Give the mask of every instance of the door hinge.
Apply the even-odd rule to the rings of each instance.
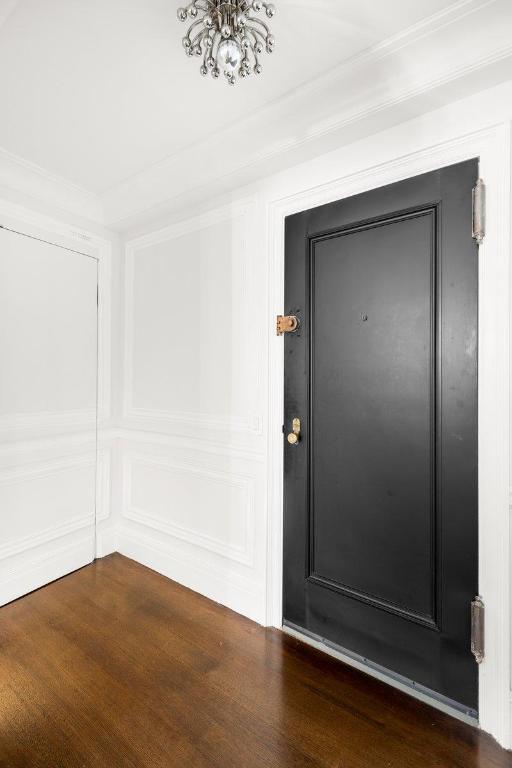
[[[286,333],[292,333],[296,331],[298,327],[299,323],[298,318],[293,315],[286,316],[278,315],[276,319],[276,330],[278,337]]]
[[[486,189],[485,184],[482,179],[479,178],[474,186],[472,194],[472,235],[478,245],[481,245],[484,239],[485,235],[486,197]]]
[[[478,665],[484,660],[485,654],[485,645],[484,641],[485,631],[485,607],[482,598],[477,595],[471,603],[471,650]]]

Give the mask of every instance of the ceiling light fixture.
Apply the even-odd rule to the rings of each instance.
[[[251,13],[259,14],[264,8],[267,18],[273,18],[275,11],[274,5],[263,0],[193,0],[190,5],[178,9],[178,19],[183,22],[192,19],[190,26],[182,42],[187,55],[191,57],[195,56],[204,58],[199,72],[205,77],[210,73],[215,80],[223,72],[229,84],[234,85],[237,77],[244,78],[253,72],[260,75],[262,68],[259,57],[263,52],[272,53],[275,41],[265,21]]]

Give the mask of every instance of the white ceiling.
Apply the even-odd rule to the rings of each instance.
[[[264,73],[231,87],[200,76],[198,59],[186,59],[180,43],[184,28],[175,15],[181,0],[0,0],[0,89],[1,97],[0,148],[100,195],[129,178],[224,129],[233,129],[236,123],[339,64],[362,51],[454,4],[451,0],[274,0],[278,11],[271,24],[276,38],[276,53],[263,57]]]

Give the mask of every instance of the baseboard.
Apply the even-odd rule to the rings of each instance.
[[[116,526],[111,526],[107,529],[98,531],[96,541],[96,558],[102,558],[113,553],[118,551],[118,530]]]
[[[241,578],[230,571],[210,568],[207,564],[167,549],[160,540],[150,534],[131,529],[127,526],[122,526],[118,531],[117,550],[122,554],[148,567],[190,589],[247,617],[260,624],[265,624],[265,588]]]
[[[16,568],[2,576],[0,588],[0,605],[4,605],[90,563],[93,558],[92,540],[90,535],[80,540],[52,551],[24,566]]]

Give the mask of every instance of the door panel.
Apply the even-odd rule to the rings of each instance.
[[[95,259],[0,227],[0,605],[92,561],[95,547],[96,466],[97,311],[97,263]]]
[[[296,447],[285,444],[284,557],[284,621],[322,637],[471,710],[477,710],[477,672],[470,650],[470,603],[477,591],[477,249],[471,237],[471,191],[477,177],[478,163],[473,160],[290,217],[286,221],[286,311],[300,315],[300,331],[285,338],[285,432],[296,415],[302,420],[302,440]]]
[[[311,475],[312,547],[311,576],[395,611],[406,611],[430,622],[434,620],[432,508],[433,453],[430,443],[432,412],[432,319],[435,313],[433,225],[434,209],[312,242],[312,272],[311,373],[313,382],[311,407],[312,449]],[[373,567],[360,569],[361,549]],[[407,250],[401,247],[404,241],[411,244]]]

